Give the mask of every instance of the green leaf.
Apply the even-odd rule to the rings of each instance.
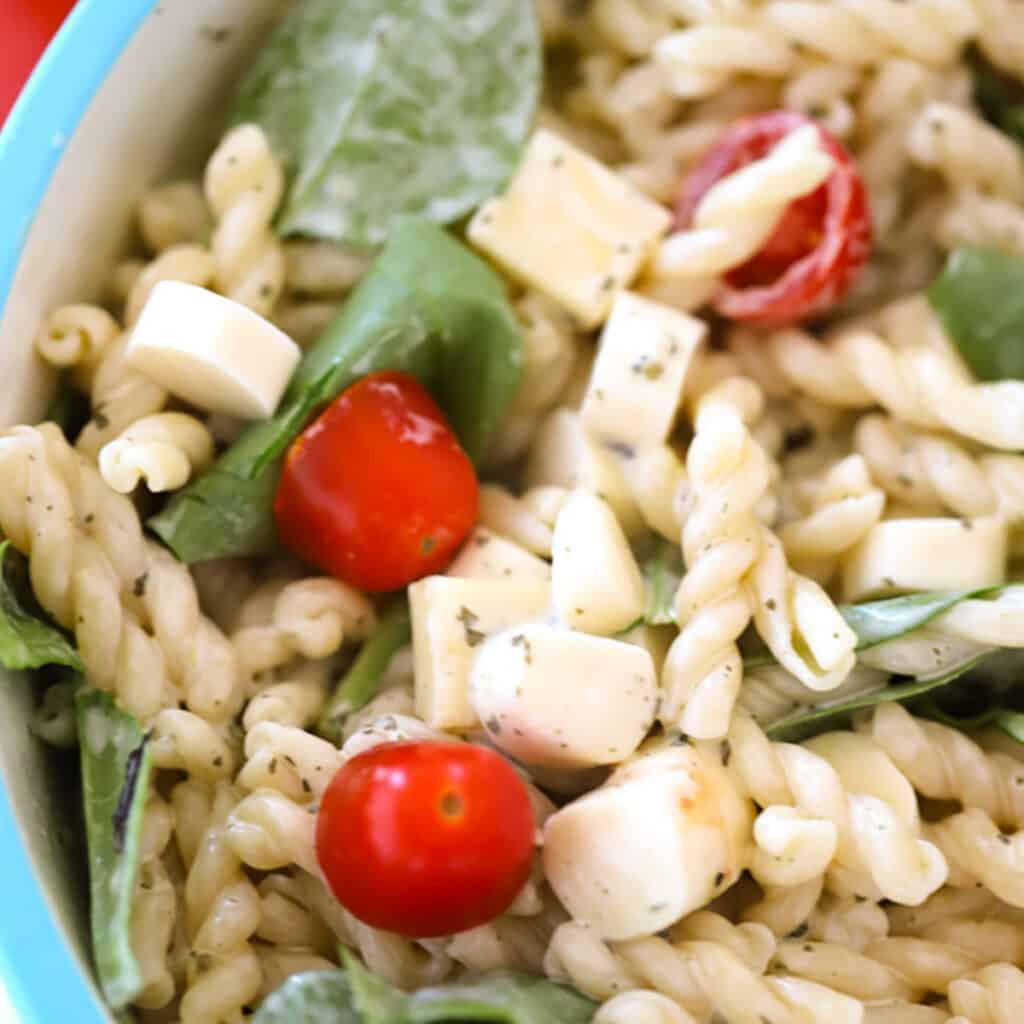
[[[1024,261],[1021,257],[990,249],[960,248],[951,254],[944,269],[927,290],[928,299],[966,363],[980,380],[1024,379]]]
[[[317,726],[317,732],[334,743],[340,743],[342,730],[345,720],[350,714],[366,705],[376,694],[380,678],[394,654],[411,640],[411,623],[407,601],[402,596],[381,617],[373,634],[365,643],[356,658],[341,679],[334,693],[326,705]]]
[[[238,91],[234,121],[257,123],[265,129],[291,180],[277,225],[283,234],[300,233],[362,245],[382,244],[401,215],[415,214],[440,223],[453,223],[503,187],[514,169],[534,120],[542,79],[542,45],[533,0],[305,0],[282,21],[263,48]]]
[[[12,670],[33,669],[52,664],[62,665],[80,671],[84,669],[77,651],[62,630],[53,625],[34,599],[28,577],[27,559],[11,547],[9,540],[0,543],[0,665]]]
[[[941,674],[925,679],[892,684],[881,690],[861,695],[829,705],[822,705],[809,710],[800,710],[765,727],[765,731],[771,739],[789,742],[797,742],[812,735],[847,724],[853,712],[887,702],[905,702],[947,686],[987,660],[996,651],[986,650],[960,663],[946,668]]]
[[[973,98],[988,121],[1003,131],[1016,141],[1024,145],[1024,82],[1001,72],[988,62],[979,51],[975,50],[969,56],[968,62],[973,80]]]
[[[91,409],[89,397],[74,387],[71,372],[65,369],[58,374],[56,390],[43,418],[60,426],[67,439],[73,444],[91,416]]]
[[[643,621],[650,625],[666,625],[675,624],[674,598],[685,571],[680,546],[666,541],[661,541],[654,553],[642,565],[642,571],[647,587],[647,602]]]
[[[852,605],[839,605],[840,614],[858,637],[857,650],[864,650],[905,635],[919,628],[964,600],[993,597],[1001,591],[1001,586],[969,590],[925,592]]]
[[[522,335],[500,279],[484,262],[434,224],[410,219],[399,226],[376,262],[302,362],[275,418],[250,427],[213,467],[178,494],[148,523],[183,562],[267,553],[275,543],[272,503],[280,473],[280,458],[314,415],[361,376],[382,369],[406,370],[417,376],[438,400],[471,459],[478,461],[518,385],[522,363]]]
[[[1024,745],[1024,712],[1003,711],[995,715],[994,724],[1002,731],[1018,742]]]
[[[266,998],[251,1019],[252,1024],[363,1024],[363,1018],[355,1007],[348,977],[344,970],[324,970],[301,973],[291,976],[277,989]]]
[[[111,1008],[117,1011],[133,1001],[142,988],[143,980],[131,946],[131,917],[139,865],[142,818],[148,792],[151,758],[146,736],[134,717],[119,709],[109,694],[85,687],[76,695],[76,713],[80,750],[90,885],[90,910],[93,951],[101,988]]]

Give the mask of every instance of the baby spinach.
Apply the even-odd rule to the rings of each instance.
[[[28,576],[27,560],[12,547],[8,540],[0,544],[0,665],[15,670],[40,668],[46,665],[57,664],[81,671],[83,666],[77,651],[64,632],[52,623],[33,598]]]
[[[348,715],[366,705],[376,694],[380,678],[394,654],[411,640],[411,626],[409,609],[405,598],[400,598],[381,617],[374,632],[340,680],[334,693],[326,705],[317,725],[317,731],[332,742],[340,743],[343,724]]]
[[[991,249],[961,248],[951,254],[943,270],[927,290],[928,300],[966,363],[980,380],[1024,379],[1024,261],[1021,257]]]
[[[1024,713],[1013,711],[999,711],[994,718],[994,725],[1019,743],[1024,744]]]
[[[189,563],[220,557],[264,554],[273,547],[275,538],[272,503],[280,473],[280,458],[313,416],[359,377],[381,369],[405,370],[417,376],[438,400],[471,459],[480,460],[489,439],[518,386],[522,363],[521,332],[500,278],[483,261],[437,226],[422,220],[407,220],[396,228],[387,245],[334,320],[303,359],[275,418],[251,426],[207,472],[174,497],[149,525],[182,560]]]
[[[131,916],[139,864],[142,818],[148,792],[151,758],[146,735],[133,717],[117,707],[111,696],[95,689],[83,688],[76,695],[76,712],[79,741],[90,882],[90,915],[94,957],[100,984],[109,1005],[116,1010],[127,1006],[142,988],[142,976],[131,946]]]
[[[323,1024],[326,1020],[341,1024],[433,1024],[478,1021],[494,1024],[587,1024],[592,1018],[597,1006],[580,994],[542,978],[509,971],[495,971],[407,994],[370,973],[353,955],[344,950],[345,969],[296,974],[266,999],[253,1018],[253,1024]]]
[[[305,0],[285,17],[266,43],[240,87],[234,110],[235,122],[256,122],[264,128],[290,179],[277,227],[284,234],[300,233],[362,245],[383,244],[399,216],[413,213],[441,223],[453,223],[503,187],[514,169],[534,119],[542,80],[542,48],[534,0]]]
[[[685,572],[680,546],[661,539],[654,552],[642,564],[642,570],[646,585],[647,601],[643,621],[650,625],[669,625],[675,623],[674,597]]]

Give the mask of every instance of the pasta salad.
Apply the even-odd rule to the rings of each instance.
[[[113,271],[104,298],[47,312],[35,345],[58,379],[46,421],[0,430],[0,666],[38,674],[37,736],[78,752],[96,977],[113,1015],[145,1024],[427,1024],[1018,1024],[1024,1016],[1024,645],[1024,229],[1024,11],[1008,0],[304,0],[287,8],[238,84],[223,137],[197,179],[155,184],[138,202],[136,247]]]

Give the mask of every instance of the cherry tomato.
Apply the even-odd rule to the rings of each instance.
[[[355,757],[338,770],[323,796],[316,825],[316,848],[321,869],[336,898],[357,918],[373,926],[417,938],[450,934],[483,924],[505,911],[528,878],[534,850],[535,826],[526,785],[508,762],[488,748],[452,741],[418,741],[385,744]]]
[[[836,138],[818,125],[822,146],[837,161],[834,171],[816,191],[790,204],[772,236],[754,257],[725,276],[723,286],[712,303],[717,312],[732,319],[771,324],[791,322],[823,312],[835,304],[851,287],[867,260],[873,235],[866,190],[849,154]],[[676,207],[676,227],[689,227],[702,198],[718,180],[767,154],[784,137],[803,125],[815,123],[801,114],[779,111],[744,118],[727,130],[684,183]]]
[[[48,43],[74,4],[74,0],[0,0],[0,23],[3,27],[3,58],[0,62],[0,125],[4,121],[19,92]]]
[[[367,591],[391,591],[423,576],[442,570],[454,555],[477,519],[479,496],[475,470],[435,402],[415,378],[403,372],[382,372],[369,375],[347,389],[295,442],[287,455],[274,506],[279,535],[284,545],[313,565]]]

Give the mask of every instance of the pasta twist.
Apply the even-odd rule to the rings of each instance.
[[[878,405],[902,423],[927,430],[945,430],[993,448],[1014,451],[1024,448],[1024,382],[1006,380],[992,383],[975,382],[953,354],[951,345],[923,296],[916,296],[889,308],[879,317],[880,332],[849,325],[829,335],[823,343],[796,329],[778,331],[764,337],[742,330],[730,332],[729,346],[743,352],[742,360],[771,363],[765,371],[786,382],[790,392],[801,392],[824,404],[863,410]]]
[[[60,306],[48,315],[36,337],[36,349],[45,360],[55,367],[92,367],[98,362],[120,333],[120,327],[112,316],[100,307],[83,304]]]
[[[259,601],[273,601],[265,624],[245,624],[234,634],[233,639],[243,671],[252,675],[287,664],[295,658],[322,659],[336,653],[346,641],[363,640],[372,632],[375,622],[374,608],[367,598],[339,580],[324,577],[278,582],[259,593]]]
[[[99,469],[104,480],[113,490],[126,494],[131,493],[142,480],[153,493],[175,490],[185,485],[194,473],[199,472],[211,463],[215,454],[213,438],[206,426],[192,416],[176,412],[165,412],[138,419],[117,438],[104,446],[99,453]]]
[[[921,829],[911,787],[882,749],[865,737],[831,733],[831,738],[846,737],[843,747],[820,740],[801,746],[769,741],[754,721],[742,713],[735,715],[729,734],[730,768],[763,809],[755,823],[752,874],[772,887],[807,883],[828,870],[831,885],[877,900],[881,897],[912,906],[920,903],[946,881],[947,867],[937,847],[919,837]],[[864,780],[851,777],[850,760],[872,764],[870,790]]]
[[[611,1001],[616,1013],[634,990],[650,990],[669,998],[694,1018],[704,1021],[715,1012],[727,1020],[792,1022],[838,1020],[856,1022],[860,1008],[856,1002],[815,983],[809,986],[788,976],[763,974],[774,954],[775,942],[768,929],[756,924],[733,925],[711,912],[698,912],[677,925],[668,939],[653,937],[606,944],[580,923],[567,923],[556,930],[544,964],[549,977],[567,981],[592,998]],[[649,996],[635,999],[641,1006],[652,1003]]]
[[[676,233],[663,242],[655,258],[653,269],[656,276],[669,279],[712,279],[744,263],[764,245],[791,202],[815,191],[832,174],[834,159],[821,148],[819,132],[814,125],[806,125],[795,130],[779,142],[766,156],[743,167],[717,182],[702,198],[693,215],[693,227]]]
[[[236,714],[244,697],[235,653],[228,639],[200,612],[194,584],[187,569],[165,550],[145,540],[137,512],[128,499],[110,490],[93,467],[72,450],[57,427],[46,423],[41,428],[16,427],[0,436],[0,463],[6,484],[0,497],[0,529],[28,559],[33,588],[42,606],[64,627],[74,632],[91,683],[116,694],[124,707],[146,722],[163,707],[176,707],[182,695],[194,714],[220,722]]]
[[[265,316],[269,315],[283,290],[285,277],[285,256],[271,229],[272,220],[284,191],[284,175],[262,130],[257,125],[239,125],[226,135],[208,163],[204,181],[206,199],[217,220],[211,246],[215,268],[215,281],[218,291]]]
[[[554,523],[561,508],[568,496],[568,490],[554,486],[540,486],[529,489],[519,498],[499,485],[485,484],[480,488],[479,524],[518,544],[533,553],[545,558],[551,558]]]
[[[151,252],[159,254],[176,245],[199,242],[210,228],[210,216],[202,191],[197,184],[191,181],[179,181],[153,188],[145,194],[139,204],[138,223],[143,242]]]
[[[985,966],[974,973],[958,979],[949,985],[949,1000],[952,1011],[972,1024],[1012,1024],[1021,1020],[1024,1013],[1024,972],[1012,963],[993,963]]]

